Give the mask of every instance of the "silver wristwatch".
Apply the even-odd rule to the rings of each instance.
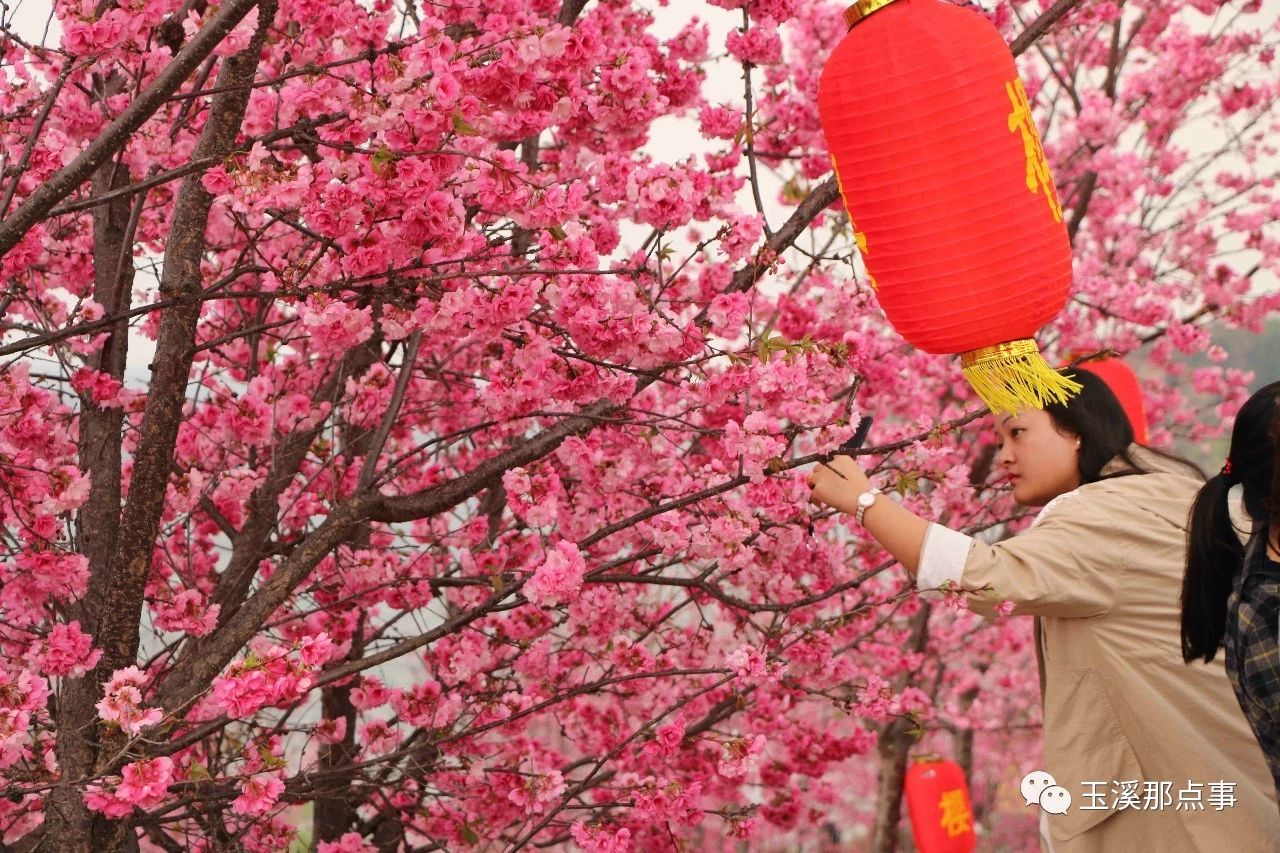
[[[857,508],[855,513],[855,517],[858,523],[862,525],[864,515],[867,509],[871,507],[875,502],[878,496],[882,494],[881,490],[877,488],[873,488],[868,491],[861,494],[857,500]]]

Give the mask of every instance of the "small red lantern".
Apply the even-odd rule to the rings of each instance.
[[[922,853],[971,853],[976,847],[973,811],[963,770],[957,763],[931,755],[918,758],[908,770],[904,785],[908,811],[917,848]]]
[[[1132,369],[1122,359],[1109,357],[1080,363],[1077,368],[1094,374],[1103,380],[1120,402],[1130,422],[1137,442],[1145,445],[1148,441],[1148,426],[1145,406],[1139,381]]]
[[[856,240],[887,317],[908,342],[930,353],[961,353],[965,376],[993,411],[1011,412],[1067,399],[1079,386],[1046,364],[1031,336],[1064,307],[1071,280],[1071,253],[1062,210],[1033,119],[1027,94],[1003,37],[980,12],[940,0],[861,0],[844,13],[851,29],[831,55],[819,83],[819,114]]]

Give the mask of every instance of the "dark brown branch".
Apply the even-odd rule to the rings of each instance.
[[[800,204],[780,229],[769,238],[751,263],[735,272],[727,291],[731,293],[749,290],[760,280],[778,255],[790,247],[794,242],[809,226],[817,215],[840,198],[837,182],[834,175],[814,189]]]
[[[232,538],[232,554],[227,566],[221,575],[210,602],[220,607],[219,622],[225,625],[245,600],[270,536],[277,526],[280,496],[294,479],[313,442],[325,427],[322,421],[308,428],[300,428],[282,438],[272,455],[268,473],[250,496],[245,520],[240,529]],[[349,377],[360,375],[372,365],[375,353],[364,345],[351,348],[312,396],[312,408],[325,401],[336,403],[337,398]],[[185,653],[197,656],[207,641],[200,638]]]
[[[1016,56],[1022,53],[1042,36],[1078,4],[1081,0],[1058,0],[1053,5],[1033,21],[1010,45],[1011,52]]]
[[[1076,192],[1076,198],[1067,225],[1067,232],[1070,240],[1073,244],[1080,225],[1085,215],[1097,185],[1098,175],[1096,171],[1088,170],[1080,179]]]
[[[101,603],[113,571],[119,525],[122,488],[122,439],[123,409],[98,407],[87,395],[81,401],[76,464],[90,476],[89,496],[76,515],[77,548],[87,559],[89,578],[85,596],[70,608],[71,615],[93,630],[101,611]],[[132,250],[140,205],[135,205],[131,213],[127,198],[120,198],[93,210],[94,299],[114,314],[129,305],[134,281]],[[67,682],[55,713],[59,731],[89,731],[94,726],[98,686],[90,679],[74,679]],[[55,789],[50,796],[55,826],[60,826],[63,838],[76,838],[75,846],[92,834],[92,817],[75,790]],[[124,378],[128,346],[128,323],[121,318],[112,325],[101,346],[87,365],[120,381]],[[94,743],[90,738],[60,738],[56,745],[58,764],[83,772],[95,762]],[[128,168],[121,162],[111,160],[93,174],[90,185],[94,194],[104,194],[129,180]],[[98,95],[104,99],[119,93],[123,78],[119,74],[107,77]]]
[[[558,23],[565,26],[572,26],[575,22],[587,4],[588,0],[564,0],[560,11],[557,17]]]
[[[600,399],[535,436],[486,460],[464,475],[447,483],[404,496],[379,496],[371,511],[370,520],[391,523],[425,518],[447,510],[493,484],[506,470],[528,464],[555,450],[569,436],[589,431],[614,409],[615,405],[607,399]]]
[[[403,355],[403,364],[390,400],[377,431],[370,441],[370,446],[366,451],[358,481],[358,491],[364,491],[372,486],[377,470],[377,462],[379,457],[396,419],[399,415],[413,372],[421,340],[422,333],[419,329],[413,333],[408,342]]]
[[[200,314],[201,262],[205,249],[205,233],[213,198],[196,176],[185,178],[175,206],[160,287],[162,297],[188,296],[193,298],[165,312],[161,319],[154,370],[137,447],[129,497],[123,513],[115,561],[115,576],[106,593],[98,644],[104,651],[99,667],[105,673],[134,663],[137,651],[140,607],[171,468],[173,451],[183,414],[197,323]],[[247,88],[216,97],[196,149],[196,158],[225,156],[232,148],[248,106]],[[230,84],[251,81],[258,70],[259,54],[276,11],[275,0],[262,0],[258,28],[246,49],[225,60],[218,79]]]
[[[894,853],[898,848],[898,829],[902,814],[902,797],[910,747],[916,740],[914,723],[908,718],[900,717],[891,721],[881,732],[878,739],[878,750],[880,761],[876,814],[870,849],[876,853]],[[910,625],[911,634],[909,645],[911,651],[918,653],[925,651],[928,638],[928,622],[931,606],[928,602],[922,602],[920,609],[912,618]],[[907,672],[895,679],[894,692],[900,692],[908,686],[914,673]]]

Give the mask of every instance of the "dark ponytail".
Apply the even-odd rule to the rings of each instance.
[[[1207,662],[1212,660],[1221,644],[1226,624],[1226,604],[1236,573],[1243,562],[1244,548],[1237,536],[1229,516],[1227,496],[1232,484],[1226,476],[1219,474],[1209,479],[1196,496],[1189,516],[1187,562],[1181,596],[1181,626],[1183,658],[1187,663],[1200,658]]]
[[[1278,416],[1276,399],[1280,398],[1280,381],[1267,385],[1248,400],[1237,415],[1228,456],[1222,471],[1208,480],[1196,496],[1189,516],[1187,561],[1181,597],[1181,628],[1183,659],[1188,663],[1195,660],[1212,661],[1222,644],[1227,618],[1226,605],[1235,579],[1243,564],[1244,548],[1230,518],[1228,494],[1233,484],[1242,483],[1245,509],[1258,528],[1270,522],[1276,509],[1272,492],[1280,473],[1276,468],[1277,446],[1270,432]]]
[[[1278,392],[1276,410],[1271,429],[1271,437],[1275,452],[1273,463],[1273,471],[1270,500],[1266,510],[1270,528],[1273,534],[1280,529],[1280,394]]]

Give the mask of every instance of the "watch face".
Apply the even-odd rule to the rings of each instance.
[[[871,492],[866,492],[859,496],[858,500],[858,504],[863,507],[869,507],[874,503],[876,495]]]

